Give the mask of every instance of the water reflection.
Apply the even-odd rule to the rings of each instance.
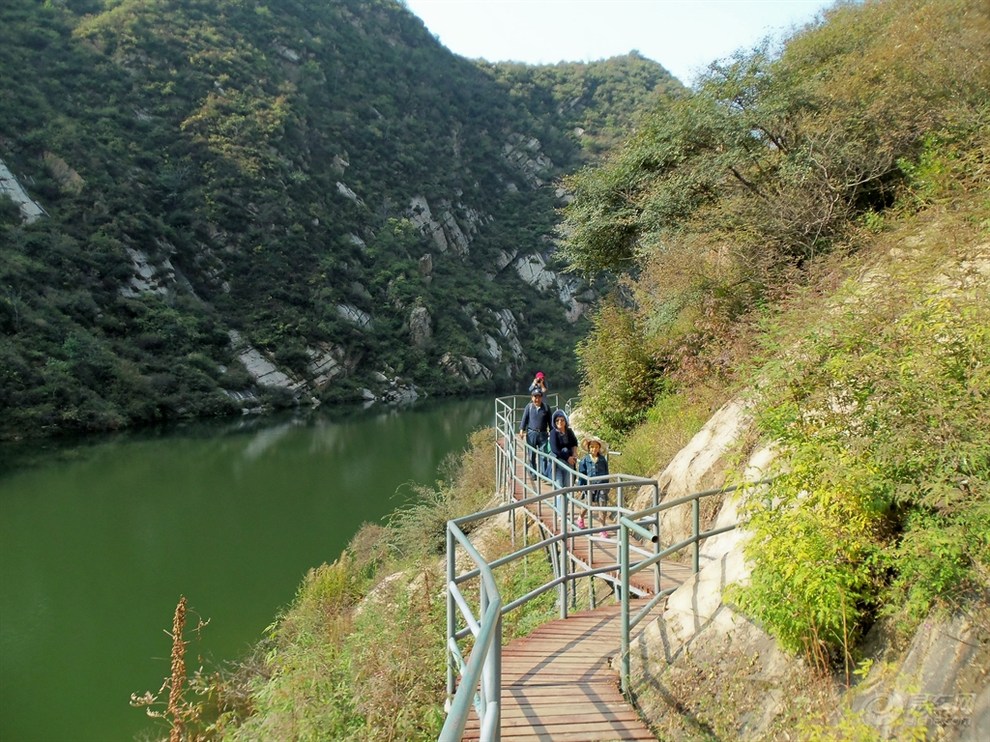
[[[211,621],[188,658],[235,659],[260,638],[264,628],[291,599],[305,571],[337,556],[363,522],[381,520],[414,491],[403,483],[432,483],[444,456],[464,448],[470,432],[493,421],[491,398],[422,405],[402,410],[339,411],[273,419],[248,418],[39,446],[11,446],[0,449],[0,658],[0,740],[127,740],[149,725],[142,712],[128,707],[130,693],[157,689],[168,672],[170,643],[164,633],[179,595],[187,595],[193,613]]]

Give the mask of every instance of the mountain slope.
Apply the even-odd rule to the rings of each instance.
[[[381,398],[513,386],[538,365],[560,383],[573,379],[572,346],[585,327],[582,317],[595,292],[556,269],[551,236],[565,195],[554,181],[590,161],[636,119],[636,109],[680,87],[662,68],[635,55],[586,65],[560,65],[532,70],[474,64],[447,52],[398,1],[284,2],[275,7],[232,1],[69,0],[47,6],[16,0],[3,9],[0,54],[5,104],[0,114],[0,157],[45,215],[29,223],[2,197],[0,404],[17,433],[110,428],[186,415],[226,414],[261,401],[285,405],[301,399]]]

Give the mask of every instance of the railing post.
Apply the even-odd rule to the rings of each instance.
[[[569,553],[568,542],[569,534],[567,512],[567,501],[568,499],[566,495],[557,495],[558,499],[561,503],[560,510],[560,533],[562,537],[559,543],[561,544],[561,574],[562,578],[560,586],[560,598],[561,602],[560,611],[560,615],[562,619],[566,619],[568,614],[568,585],[567,576],[569,572]]]
[[[700,531],[700,498],[695,498],[692,503],[693,535],[694,540],[693,563],[693,570],[696,575],[700,570],[700,541],[699,537]]]
[[[501,736],[501,668],[502,618],[500,613],[496,620],[495,636],[491,647],[492,657],[490,663],[490,670],[492,674],[492,689],[490,695],[492,712],[496,718],[492,724],[493,733],[492,738],[493,742],[500,742]]]
[[[456,605],[450,587],[454,580],[455,564],[454,550],[455,546],[455,540],[449,525],[446,530],[446,576],[447,580],[446,595],[446,636],[445,649],[447,657],[447,704],[451,703],[455,690],[455,659],[449,645],[456,632],[455,619]]]
[[[505,479],[507,483],[507,501],[514,501],[515,475],[515,441],[510,429],[507,437],[503,431],[503,439],[505,443],[507,458],[503,467],[502,475]],[[514,550],[516,547],[516,522],[515,512],[511,510],[507,513],[510,521],[511,542]]]
[[[621,645],[620,649],[621,661],[621,691],[627,698],[629,693],[630,663],[630,620],[629,589],[630,585],[629,562],[629,531],[623,520],[623,516],[619,515],[619,541],[618,545],[620,566],[621,612]]]
[[[660,518],[659,513],[654,512],[655,523],[654,524],[654,555],[659,554],[661,549],[660,528]],[[661,561],[657,560],[655,574],[655,586],[654,593],[660,593],[662,582],[662,568]],[[659,505],[659,485],[654,481],[652,502],[654,510]]]

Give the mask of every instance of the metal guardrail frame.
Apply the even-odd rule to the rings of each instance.
[[[473,702],[481,724],[481,741],[500,740],[502,615],[557,586],[561,618],[567,618],[568,584],[582,577],[599,576],[615,584],[621,603],[621,680],[623,693],[629,695],[631,632],[672,589],[660,591],[660,562],[664,557],[693,545],[693,572],[700,570],[700,545],[704,539],[735,529],[736,524],[703,532],[700,528],[700,500],[734,491],[741,485],[703,491],[660,504],[658,481],[621,474],[591,478],[590,483],[553,490],[553,482],[527,465],[531,453],[542,453],[523,443],[524,469],[521,484],[528,497],[515,501],[514,491],[521,478],[516,475],[515,440],[521,413],[530,398],[522,395],[495,399],[496,455],[496,490],[502,505],[447,522],[447,717],[438,740],[449,742],[460,740]],[[545,504],[553,513],[556,534],[529,545],[525,528],[523,547],[488,563],[471,543],[463,528],[471,523],[505,513],[509,519],[513,549],[516,545],[516,512],[520,511],[533,518],[527,506],[536,505],[539,514]],[[544,548],[554,564],[554,579],[507,603],[499,592],[492,570]],[[661,512],[691,502],[693,536],[661,550],[659,527]],[[655,594],[634,616],[630,613],[631,576],[648,568],[655,567]],[[615,531],[617,536],[619,564],[591,569],[593,543],[602,533]],[[624,507],[623,488],[649,486],[654,488],[652,507],[634,513]],[[574,517],[575,508],[614,513],[617,520],[612,525],[578,529]],[[589,538],[589,563],[586,570],[569,572],[569,563],[576,558],[568,552],[568,542],[578,537]],[[617,490],[617,506],[593,507],[576,498],[581,492],[602,488]],[[474,615],[459,586],[472,579],[479,579],[478,612]],[[462,547],[476,567],[457,575],[456,546]],[[469,659],[465,662],[457,642],[471,634],[475,641]],[[652,552],[630,544],[631,535],[652,545]],[[574,481],[579,473],[563,464]],[[466,626],[458,629],[458,610]],[[534,484],[528,483],[528,472],[536,475]],[[744,486],[766,483],[764,479]],[[607,574],[619,571],[619,578]],[[544,483],[551,487],[543,493]],[[549,395],[557,403],[557,395]]]

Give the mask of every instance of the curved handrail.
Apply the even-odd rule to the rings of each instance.
[[[516,474],[516,428],[529,397],[518,395],[495,399],[496,457],[496,490],[503,504],[447,522],[447,716],[439,740],[460,740],[473,700],[481,725],[481,740],[499,740],[502,616],[545,592],[557,588],[561,619],[567,617],[568,587],[580,578],[598,576],[615,584],[621,601],[621,671],[623,692],[628,692],[630,631],[673,589],[660,590],[660,563],[663,558],[693,545],[694,549],[693,572],[700,569],[700,541],[735,528],[736,524],[702,532],[700,528],[700,499],[736,490],[740,485],[704,491],[661,504],[658,481],[619,473],[588,479],[565,464],[560,464],[573,480],[587,483],[557,489],[551,479],[532,469],[529,456],[545,454],[522,442],[523,476]],[[524,594],[507,601],[497,587],[493,570],[542,549],[547,550],[554,567],[554,578]],[[500,515],[508,515],[514,552],[489,561],[480,555],[464,531],[475,522]],[[660,512],[692,502],[693,514],[692,537],[660,549]],[[516,514],[523,511],[529,518],[531,505],[540,514],[545,506],[552,512],[554,534],[516,550]],[[589,551],[609,533],[616,534],[619,562],[594,569],[591,555],[586,565],[576,558],[570,545],[576,538],[588,538]],[[655,567],[654,596],[634,616],[630,614],[631,579],[636,573]],[[652,507],[633,512],[625,506],[625,488],[653,487]],[[616,506],[590,506],[579,495],[593,489],[616,490]],[[598,512],[615,515],[615,523],[579,528],[575,514]],[[461,586],[478,580],[478,608],[476,616]],[[461,546],[474,566],[457,574],[456,547]],[[457,643],[471,635],[475,641],[466,663]],[[652,550],[631,543],[631,535],[643,540]],[[527,495],[521,500],[514,499],[517,486]],[[458,614],[464,625],[458,628]],[[535,475],[532,484],[527,474]]]
[[[475,644],[460,685],[449,704],[447,720],[438,739],[442,742],[458,742],[462,736],[474,694],[474,689],[481,687],[476,708],[484,730],[497,730],[500,722],[500,655],[502,600],[491,569],[457,525],[449,522],[447,532],[448,560],[454,552],[453,541],[459,542],[478,567],[481,578],[481,599],[482,613],[479,621],[468,621],[475,636]],[[469,615],[470,611],[464,600],[455,598],[464,615]],[[448,663],[453,652],[459,658],[457,647],[448,640]],[[460,596],[459,590],[448,581],[448,594]],[[448,637],[452,636],[452,615],[448,609]],[[448,562],[448,575],[453,566]],[[482,739],[491,738],[483,732]]]

